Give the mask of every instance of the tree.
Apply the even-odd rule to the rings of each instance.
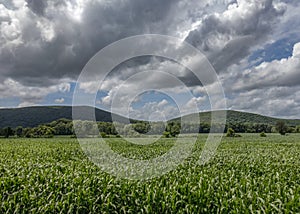
[[[180,124],[176,122],[171,122],[169,123],[168,123],[165,131],[171,135],[173,137],[175,137],[180,134]]]
[[[13,129],[11,127],[7,127],[3,129],[3,133],[5,138],[9,138],[10,135],[11,137],[14,133]]]
[[[286,122],[280,121],[276,123],[276,129],[281,135],[285,135],[288,129],[288,128],[285,123]]]
[[[23,135],[23,127],[22,126],[18,126],[15,130],[15,133],[18,137],[22,137]]]
[[[78,121],[74,121],[74,128],[76,131],[76,133],[75,133],[77,137],[94,137],[99,135],[98,125],[91,121],[84,121],[76,120]]]
[[[43,137],[52,138],[54,134],[54,129],[48,126],[44,125],[41,125],[36,128],[34,128],[34,137]]]
[[[296,134],[297,133],[300,133],[300,126],[297,126],[295,129]]]
[[[33,129],[29,128],[24,128],[23,131],[23,136],[27,138],[29,138],[33,137]]]
[[[151,128],[150,124],[147,122],[139,122],[133,125],[134,130],[141,134],[145,134],[148,133]]]

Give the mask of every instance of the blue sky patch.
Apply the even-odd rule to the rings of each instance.
[[[270,62],[276,60],[278,60],[292,56],[293,48],[294,44],[298,42],[296,39],[286,38],[277,41],[271,44],[266,45],[263,49],[255,50],[252,54],[248,59],[249,64],[249,68],[252,67],[260,65],[263,62]]]

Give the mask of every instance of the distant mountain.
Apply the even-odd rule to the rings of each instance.
[[[18,126],[29,127],[35,127],[41,124],[45,124],[63,118],[67,119],[72,120],[72,106],[38,106],[36,107],[14,108],[4,109],[0,109],[0,128],[6,127],[10,127],[14,128]],[[74,107],[76,112],[77,110],[79,116],[73,119],[88,120],[92,120],[89,116],[91,112],[95,112],[95,116],[97,121],[110,122],[112,121],[111,113],[106,111],[91,107],[83,106]],[[123,121],[127,119],[118,115],[113,115],[119,121]]]
[[[18,126],[29,127],[35,127],[41,124],[45,124],[63,118],[67,119],[72,120],[72,106],[38,106],[36,107],[15,108],[5,109],[0,109],[0,128],[9,126],[13,128]],[[279,121],[284,121],[287,125],[292,126],[300,125],[300,119],[282,119],[269,117],[251,113],[235,111],[227,110],[227,123],[262,123],[266,124],[275,125]],[[88,120],[94,119],[89,117],[90,113],[95,111],[96,121],[111,122],[112,120],[111,113],[103,110],[91,107],[79,106],[75,107],[75,111],[78,111],[78,118],[73,119]],[[210,123],[211,112],[199,112],[201,123]],[[116,118],[120,122],[129,120],[124,117],[114,114],[114,118]],[[190,115],[186,115],[185,117],[194,117],[194,113]],[[171,120],[179,120],[179,118]]]
[[[295,126],[300,125],[300,119],[286,119],[270,117],[252,113],[236,111],[232,110],[227,110],[227,116],[226,120],[227,124],[234,123],[256,123],[274,125],[279,121],[283,121],[289,126]],[[210,123],[211,117],[211,112],[200,112],[199,115],[201,123]],[[187,118],[191,118],[195,117],[195,114],[194,114],[183,116]],[[176,121],[180,120],[180,118],[179,118],[172,119]]]

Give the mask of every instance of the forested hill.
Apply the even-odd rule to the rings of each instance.
[[[274,125],[279,121],[283,121],[289,126],[295,126],[300,125],[300,119],[287,119],[275,118],[261,115],[252,113],[236,111],[231,110],[227,110],[227,124],[246,124],[244,123],[255,124],[255,123],[262,124]],[[203,112],[199,113],[201,123],[210,123],[211,117],[211,112]],[[190,117],[192,118],[196,115],[193,114],[189,115],[184,116],[188,118]],[[175,121],[177,121],[181,118],[176,118]]]
[[[35,127],[39,125],[49,123],[56,120],[64,118],[71,120],[72,118],[72,106],[40,106],[38,107],[12,108],[10,109],[0,109],[0,128],[9,127],[14,128],[18,126],[27,127]],[[295,126],[300,125],[300,120],[291,120],[274,118],[251,113],[235,111],[227,111],[227,124],[250,123],[250,124],[259,123],[274,125],[279,121],[284,121],[287,125],[291,126]],[[92,107],[82,107],[76,107],[76,110],[80,111],[80,117],[74,119],[89,120],[87,112],[95,111],[96,120],[104,122],[112,122],[111,113],[100,109],[95,109]],[[200,117],[201,123],[210,123],[210,112],[201,112]],[[114,116],[118,118],[118,121],[123,121],[127,119],[118,115]],[[193,114],[185,116],[186,117],[193,117]],[[178,118],[173,120],[179,120]]]
[[[15,108],[5,109],[0,109],[0,128],[9,127],[14,128],[18,126],[27,127],[35,127],[39,125],[49,123],[56,120],[64,118],[67,119],[72,120],[72,106],[38,106],[36,107]],[[88,112],[95,111],[96,121],[111,122],[112,120],[111,113],[106,111],[91,107],[78,106],[75,109],[80,112],[80,117],[75,119],[89,120],[88,116]],[[117,115],[114,116],[121,120],[125,120],[125,118]]]

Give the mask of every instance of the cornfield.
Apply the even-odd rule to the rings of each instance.
[[[111,175],[102,171],[87,158],[76,139],[64,138],[42,139],[0,139],[0,213],[300,213],[300,135],[292,134],[286,136],[272,135],[262,138],[257,134],[246,134],[239,138],[224,138],[215,155],[211,161],[203,166],[197,164],[201,150],[205,142],[207,135],[200,135],[191,156],[174,170],[162,176],[149,180],[132,180],[118,179]],[[160,155],[167,151],[172,145],[172,140],[163,139],[154,145],[148,145],[144,147],[140,145],[131,145],[119,139],[107,139],[107,141],[115,151],[126,156],[144,159]]]

